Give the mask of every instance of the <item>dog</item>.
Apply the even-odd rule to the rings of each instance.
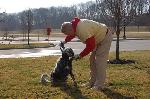
[[[58,59],[54,69],[51,73],[50,76],[51,83],[55,85],[56,84],[60,82],[66,82],[66,81],[68,78],[69,73],[73,81],[75,86],[77,86],[77,83],[76,83],[74,75],[72,71],[72,62],[74,58],[74,53],[72,49],[70,48],[65,48],[63,43],[60,44],[60,49],[62,53],[62,56]]]
[[[72,62],[74,58],[74,53],[72,49],[70,48],[65,48],[63,43],[61,41],[60,45],[60,49],[62,53],[62,54],[61,58],[60,56],[56,63],[54,70],[50,73],[50,80],[46,79],[48,75],[46,74],[47,75],[42,75],[41,77],[41,82],[45,83],[46,82],[51,82],[52,85],[56,85],[60,83],[65,83],[68,78],[68,75],[70,75],[74,83],[74,86],[77,86],[77,83],[76,83],[74,75],[72,71]],[[42,80],[43,77],[44,80]]]

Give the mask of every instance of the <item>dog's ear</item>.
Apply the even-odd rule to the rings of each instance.
[[[60,44],[60,48],[65,49],[64,44],[61,40]]]
[[[64,50],[61,46],[60,48],[60,49],[63,54]]]

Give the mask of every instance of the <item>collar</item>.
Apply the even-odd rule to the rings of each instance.
[[[77,17],[76,17],[71,21],[74,32],[76,32],[76,28],[78,23],[79,23],[80,19]]]

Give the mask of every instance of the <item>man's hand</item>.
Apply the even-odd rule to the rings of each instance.
[[[75,54],[77,55],[74,55],[74,60],[82,59],[81,58],[79,54]]]
[[[60,41],[60,43],[58,45],[63,48],[64,48],[64,44],[67,42],[63,41]]]

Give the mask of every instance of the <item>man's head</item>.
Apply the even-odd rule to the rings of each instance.
[[[72,23],[70,22],[64,22],[61,27],[61,32],[65,34],[66,35],[74,35],[74,32],[72,27]]]

